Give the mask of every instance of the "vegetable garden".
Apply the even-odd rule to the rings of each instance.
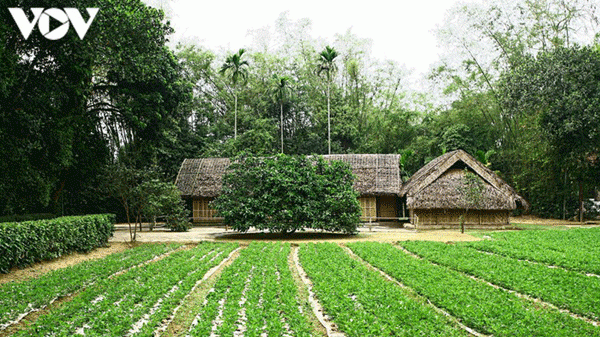
[[[600,228],[584,229],[507,232],[490,233],[491,239],[476,242],[450,243],[407,241],[394,244],[374,242],[357,242],[341,245],[334,243],[308,243],[293,247],[288,243],[251,242],[248,246],[232,243],[201,243],[197,245],[146,244],[97,260],[54,271],[37,278],[0,285],[0,336],[157,336],[325,336],[326,330],[319,321],[335,326],[334,334],[356,336],[600,336],[600,277],[595,259],[600,249]],[[324,319],[314,310],[319,310],[309,298],[309,292],[323,310]]]

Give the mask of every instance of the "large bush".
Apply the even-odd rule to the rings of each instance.
[[[188,211],[186,210],[184,201],[182,200],[180,191],[175,184],[162,182],[156,178],[148,181],[144,181],[134,189],[135,198],[134,203],[139,214],[139,222],[143,216],[149,220],[159,216],[164,216],[168,227],[173,231],[181,232],[188,231],[191,226]]]
[[[269,158],[261,158],[241,156],[232,161],[229,172],[223,177],[223,193],[213,203],[220,216],[224,217],[225,222],[237,231],[245,232],[252,227],[261,230],[267,229],[272,232],[287,233],[310,228],[328,231],[340,231],[346,233],[355,233],[360,218],[360,207],[353,186],[354,177],[348,164],[338,161],[326,162],[320,157],[313,158],[281,155]]]
[[[33,263],[45,260],[49,260],[75,251],[80,252],[88,252],[97,247],[106,246],[109,238],[113,234],[115,217],[111,214],[63,217],[49,220],[32,221],[16,223],[0,223],[0,272],[7,273],[13,266],[24,267]]]

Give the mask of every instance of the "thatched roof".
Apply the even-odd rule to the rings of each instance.
[[[337,154],[335,155],[322,155],[325,161],[335,160],[344,162],[350,165],[355,176],[354,188],[362,195],[397,195],[402,187],[400,175],[400,154]]]
[[[463,209],[468,208],[485,210],[513,210],[519,206],[527,208],[528,204],[514,189],[505,182],[496,174],[463,150],[457,150],[445,154],[431,161],[412,176],[401,189],[401,195],[407,197],[407,205],[409,209]],[[479,178],[482,187],[480,197],[476,206],[469,201],[465,191],[465,168]]]
[[[335,160],[349,163],[356,178],[354,184],[354,189],[362,195],[398,195],[401,187],[400,171],[399,166],[400,155],[394,154],[339,154],[322,156],[326,161]],[[227,158],[203,158],[201,159],[184,159],[175,183],[180,188],[183,197],[215,197],[220,194],[222,186],[222,179],[231,161]]]
[[[200,197],[216,197],[220,194],[222,186],[222,178],[230,164],[229,158],[202,158],[200,159],[185,159],[182,164],[175,183],[181,191],[181,195],[185,197],[197,196]]]

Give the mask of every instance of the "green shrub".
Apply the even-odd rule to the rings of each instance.
[[[322,157],[313,158],[279,155],[271,158],[239,157],[232,162],[229,172],[223,177],[223,192],[213,203],[219,214],[233,229],[244,232],[253,227],[260,230],[267,229],[272,232],[286,233],[309,228],[348,233],[355,233],[360,218],[360,207],[353,186],[354,177],[348,164],[339,161],[325,162]]]
[[[37,262],[53,259],[72,252],[88,252],[97,247],[106,245],[114,230],[115,215],[110,214],[62,217],[54,219],[22,222],[0,223],[0,272],[7,273],[13,267],[24,267]]]

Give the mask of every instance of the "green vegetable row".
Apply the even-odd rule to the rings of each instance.
[[[443,243],[435,242],[407,241],[400,243],[403,247],[420,256],[453,269],[473,275],[505,288],[511,289],[521,293],[536,297],[560,307],[596,320],[600,317],[600,305],[599,301],[600,287],[600,279],[595,277],[589,277],[576,272],[553,268],[549,268],[544,265],[521,261],[506,257],[486,254],[462,245],[450,245]]]
[[[189,333],[192,336],[209,336],[215,327],[215,333],[220,336],[232,336],[234,332],[240,328],[245,329],[244,336],[260,336],[263,332],[270,336],[290,335],[295,336],[311,336],[309,323],[299,309],[300,303],[299,295],[287,262],[290,251],[290,244],[280,244],[252,242],[248,248],[243,250],[233,264],[226,268],[215,285],[213,291],[208,294],[206,303],[198,315],[197,324],[192,326]],[[216,324],[217,320],[221,320],[220,324]]]
[[[456,271],[411,256],[388,244],[372,242],[349,243],[350,248],[358,255],[370,263],[431,300],[435,304],[461,320],[464,324],[482,333],[500,336],[600,336],[600,328],[553,309],[541,308],[530,302],[506,291],[492,287],[483,282],[475,280]]]
[[[377,272],[369,269],[348,255],[337,245],[329,243],[303,245],[299,252],[301,264],[313,283],[313,288],[320,302],[327,313],[344,333],[349,336],[465,336],[465,332],[448,321],[448,319],[420,301],[413,299],[406,290],[391,282],[386,280]]]
[[[192,249],[176,252],[158,261],[133,269],[110,280],[103,280],[88,288],[71,301],[41,317],[27,330],[21,331],[16,335],[31,336],[42,336],[53,335],[64,336],[84,333],[87,336],[123,336],[129,334],[139,336],[152,336],[154,332],[171,313],[196,283],[207,271],[225,258],[237,245],[230,244],[203,243]]]
[[[52,300],[75,292],[113,274],[141,263],[176,248],[178,245],[144,245],[119,253],[112,254],[102,259],[88,261],[69,267],[50,272],[40,277],[21,282],[12,282],[0,285],[0,326],[6,326],[20,315],[24,314],[49,304]]]
[[[110,214],[63,217],[54,219],[23,222],[5,223],[0,223],[0,272],[7,273],[14,267],[24,267],[34,263],[55,258],[73,252],[88,252],[97,247],[105,246],[114,231],[114,215]]]
[[[534,261],[546,264],[558,266],[572,270],[587,273],[600,274],[600,244],[600,228],[584,228],[580,229],[535,231],[503,232],[489,234],[494,239],[469,243],[470,246],[479,250],[495,253],[519,259]]]

